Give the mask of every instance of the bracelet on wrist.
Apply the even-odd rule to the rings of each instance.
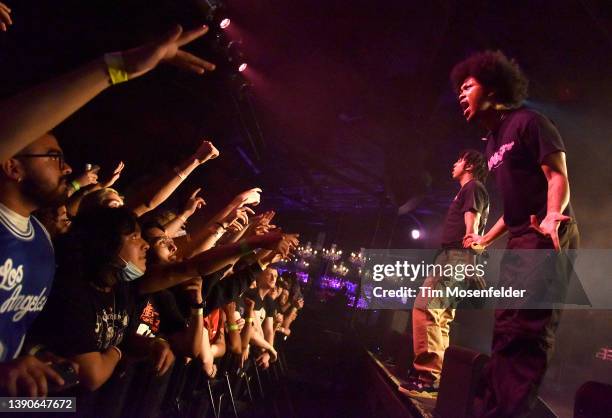
[[[177,176],[183,181],[186,179],[186,175],[177,167],[174,167],[174,171]]]
[[[27,354],[30,355],[35,356],[40,353],[45,349],[44,345],[40,344],[34,346],[28,350]]]
[[[115,350],[119,357],[119,360],[123,359],[122,358],[122,352],[118,347],[113,345],[114,346],[110,346],[109,348]]]
[[[107,68],[107,72],[109,77],[109,83],[112,85],[118,84],[126,81],[129,79],[128,74],[125,69],[125,67],[122,55],[119,51],[115,53],[108,53],[104,55],[104,60]]]
[[[227,324],[227,327],[229,331],[239,331],[240,329],[239,325],[237,324]]]

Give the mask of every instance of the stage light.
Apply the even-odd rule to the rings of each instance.
[[[416,229],[412,229],[411,231],[411,235],[412,239],[416,240],[420,238],[421,237],[421,233],[420,230]]]
[[[238,71],[241,72],[245,71],[247,69],[248,65],[247,63],[241,63],[238,68]]]
[[[221,29],[225,29],[230,26],[231,21],[229,18],[225,18],[220,21],[219,26]]]

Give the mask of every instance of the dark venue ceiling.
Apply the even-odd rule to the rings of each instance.
[[[233,20],[225,36],[241,41],[249,66],[243,75],[251,87],[241,89],[212,47],[213,32],[189,48],[221,64],[217,72],[201,78],[168,67],[104,93],[56,130],[74,167],[92,161],[108,167],[123,158],[128,166],[119,186],[125,191],[189,154],[202,137],[211,137],[223,156],[198,171],[178,193],[179,198],[201,183],[212,209],[246,187],[261,186],[264,190],[264,206],[277,209],[287,229],[297,229],[314,242],[321,231],[330,239],[349,246],[411,246],[406,231],[420,224],[434,239],[436,226],[457,189],[450,179],[450,168],[460,148],[483,148],[480,129],[465,125],[447,79],[453,64],[475,50],[498,47],[519,61],[531,80],[531,104],[555,119],[568,145],[572,196],[588,242],[595,246],[610,245],[609,214],[612,209],[612,182],[607,159],[610,154],[612,78],[612,3],[604,0],[498,1],[279,1],[226,1],[228,15]],[[9,1],[15,23],[8,34],[0,34],[0,69],[4,96],[110,51],[130,47],[161,33],[174,21],[190,27],[203,22],[202,0]]]

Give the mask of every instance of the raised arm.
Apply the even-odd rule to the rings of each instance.
[[[144,293],[150,293],[171,287],[197,276],[204,276],[225,267],[236,256],[247,253],[257,248],[263,248],[272,249],[284,255],[288,254],[290,250],[297,246],[297,235],[283,234],[279,232],[273,232],[265,235],[249,237],[239,243],[214,248],[204,252],[188,260],[169,265],[150,268],[139,284],[139,292]]]
[[[111,85],[108,60],[101,57],[67,74],[41,84],[0,102],[0,162],[10,158],[26,146],[51,130],[101,92]],[[184,32],[180,26],[177,26],[157,40],[139,47],[119,53],[111,54],[114,58],[112,66],[117,73],[128,79],[135,78],[151,70],[161,62],[166,62],[189,69],[198,73],[214,69],[214,65],[178,49],[207,32],[207,26]]]
[[[175,237],[177,233],[181,228],[187,221],[195,212],[197,210],[203,207],[206,203],[204,199],[197,194],[202,190],[199,188],[193,192],[185,204],[183,210],[177,214],[177,216],[172,220],[164,225],[163,224],[166,234],[171,237]]]
[[[188,176],[192,173],[194,169],[203,164],[208,160],[216,158],[219,154],[218,150],[208,141],[203,141],[194,154],[182,162],[176,167],[166,172],[146,186],[138,193],[130,197],[126,205],[139,217],[148,212],[154,209],[164,202]]]
[[[190,258],[213,247],[230,226],[233,223],[238,222],[244,225],[248,224],[248,213],[255,213],[246,205],[259,203],[261,190],[259,187],[245,191],[237,196],[225,207],[211,218],[206,225],[191,235],[191,239],[187,245],[182,248],[183,257]]]

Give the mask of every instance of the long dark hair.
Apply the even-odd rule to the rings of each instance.
[[[129,210],[123,207],[114,208],[98,207],[78,215],[73,221],[70,232],[59,241],[57,250],[58,272],[58,277],[65,277],[75,280],[83,280],[91,282],[99,286],[113,286],[116,281],[116,274],[120,266],[117,265],[117,257],[121,249],[123,241],[123,236],[134,233],[138,227],[138,221],[135,215]]]

